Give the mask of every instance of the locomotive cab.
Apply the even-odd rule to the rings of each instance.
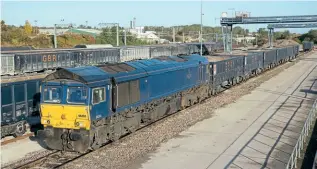
[[[60,84],[57,82],[48,82],[43,84],[41,90],[42,95],[41,104],[41,122],[45,127],[50,126],[58,128],[79,129],[84,129],[89,130],[90,126],[88,106],[89,95],[90,91],[88,87],[80,83],[67,80],[60,82]]]
[[[90,85],[86,78],[79,77],[78,75],[71,71],[72,67],[68,69],[61,69],[52,74],[48,75],[42,82],[41,87],[41,103],[40,107],[41,117],[41,123],[44,127],[44,130],[40,130],[38,134],[44,141],[49,148],[53,149],[69,151],[85,152],[90,147],[90,139],[91,121],[103,116],[107,113],[104,108],[108,106],[109,92],[107,92],[110,86],[104,81],[97,85]],[[91,76],[87,76],[87,78],[91,78]]]

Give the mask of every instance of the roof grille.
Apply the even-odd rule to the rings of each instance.
[[[169,61],[184,62],[188,60],[185,59],[177,56],[173,57],[165,56],[161,56],[154,59],[156,59],[162,61]]]
[[[100,68],[106,72],[109,73],[113,74],[123,72],[129,72],[135,70],[135,68],[131,67],[133,66],[128,65],[125,63],[119,63],[117,64],[109,64],[98,66]]]

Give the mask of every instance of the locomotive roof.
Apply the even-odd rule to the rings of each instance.
[[[95,81],[102,81],[109,78],[109,75],[104,72],[103,70],[98,68],[99,67],[91,66],[84,66],[86,67],[70,68],[60,68],[55,72],[47,76],[43,79],[43,82],[52,81],[52,80],[61,79],[66,79],[73,80],[87,84],[88,83]]]
[[[208,63],[207,59],[198,55],[192,55],[183,57],[173,56],[165,56],[152,59],[137,60],[123,63],[109,64],[102,65],[96,66],[89,66],[73,68],[60,68],[55,72],[47,76],[43,80],[43,82],[50,81],[58,79],[65,79],[74,80],[83,83],[87,84],[106,81],[110,84],[110,78],[113,77],[115,78],[117,82],[140,78],[152,73],[158,73],[166,71],[170,71],[172,69],[178,69],[184,66],[192,66],[200,62],[204,64]]]

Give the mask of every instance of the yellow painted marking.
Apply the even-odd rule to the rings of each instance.
[[[77,129],[84,128],[88,130],[90,129],[90,124],[89,107],[85,105],[74,105],[54,104],[50,104],[45,103],[41,104],[41,122],[44,126],[45,127],[50,126],[58,128],[60,128]],[[77,124],[81,124],[82,125],[77,125]]]

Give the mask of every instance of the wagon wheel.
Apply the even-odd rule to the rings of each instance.
[[[15,132],[13,135],[13,137],[18,137],[23,135],[26,131],[26,126],[24,122],[21,122],[17,124]]]

